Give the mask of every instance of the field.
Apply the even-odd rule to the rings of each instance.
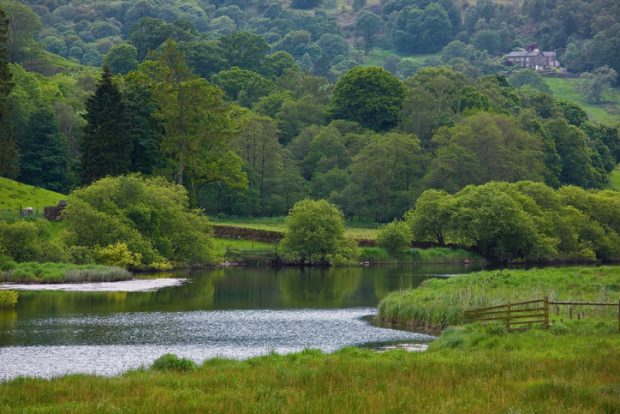
[[[285,217],[248,218],[225,218],[210,217],[211,221],[216,224],[227,225],[253,229],[283,232],[285,231]],[[346,223],[345,235],[350,238],[357,239],[364,239],[375,240],[378,232],[378,225],[373,223]]]
[[[16,217],[19,213],[19,208],[31,207],[42,211],[44,206],[56,205],[61,200],[67,197],[59,193],[21,183],[6,178],[0,177],[0,218],[2,213],[13,212]]]
[[[553,91],[555,97],[570,100],[580,105],[594,121],[613,123],[620,122],[620,89],[616,88],[609,92],[605,97],[605,103],[598,105],[587,102],[576,89],[577,84],[579,80],[574,78],[570,79],[558,78],[545,78],[545,81]]]
[[[410,61],[416,65],[422,65],[425,60],[431,58],[437,59],[441,58],[441,53],[430,54],[408,55],[402,55],[397,52],[393,50],[381,49],[377,48],[373,48],[365,57],[364,61],[364,65],[375,66],[383,66],[387,56],[394,55],[398,56],[402,60],[406,60]]]

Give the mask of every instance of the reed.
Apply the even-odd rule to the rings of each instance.
[[[18,283],[69,283],[92,282],[109,282],[127,280],[132,279],[132,273],[119,267],[98,265],[80,265],[61,263],[47,263],[25,262],[10,265],[4,271],[0,271],[0,278],[3,282]]]

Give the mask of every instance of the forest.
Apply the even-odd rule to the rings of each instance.
[[[3,54],[0,73],[0,175],[65,194],[105,177],[137,173],[147,177],[163,177],[188,189],[187,205],[211,216],[263,217],[284,216],[296,203],[307,198],[328,200],[339,208],[348,221],[383,223],[402,218],[429,189],[449,194],[493,181],[542,183],[551,191],[569,185],[593,191],[611,189],[610,177],[620,159],[618,122],[598,122],[576,103],[555,96],[539,72],[506,66],[502,56],[515,48],[532,45],[557,51],[563,66],[579,75],[583,91],[602,100],[617,82],[620,6],[611,0],[582,1],[528,0],[508,3],[482,0],[471,6],[456,0],[316,1],[268,2],[264,1],[104,2],[1,0]],[[571,257],[619,257],[589,244],[570,250]],[[383,63],[370,65],[369,56],[378,50],[384,51]],[[603,232],[618,234],[616,220]],[[429,58],[413,61],[408,57],[422,54]]]

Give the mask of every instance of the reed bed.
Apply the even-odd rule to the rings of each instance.
[[[132,273],[120,267],[99,265],[79,265],[60,263],[47,263],[25,262],[23,263],[13,264],[3,271],[0,271],[0,278],[3,282],[18,283],[69,283],[92,282],[110,282],[128,280],[133,277]]]
[[[419,288],[391,293],[379,305],[379,319],[385,323],[421,328],[434,332],[438,332],[450,325],[461,325],[464,321],[464,310],[506,303],[538,299],[548,296],[550,300],[593,300],[601,302],[617,302],[620,297],[620,266],[608,266],[606,267],[561,267],[525,270],[506,270],[486,271],[452,277],[448,279],[431,279],[424,282]],[[611,308],[584,309],[598,318],[613,317],[618,311]]]

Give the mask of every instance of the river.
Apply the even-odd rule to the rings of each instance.
[[[172,276],[186,279],[185,283],[152,291],[61,291],[22,291],[15,311],[0,313],[0,381],[22,376],[52,377],[72,373],[111,375],[148,365],[164,353],[173,353],[199,362],[216,357],[243,359],[272,352],[287,353],[313,348],[329,352],[348,346],[397,342],[425,342],[432,338],[421,334],[377,327],[367,322],[365,317],[375,314],[378,302],[391,291],[415,287],[428,277],[439,277],[476,270],[472,267],[443,265],[426,266],[349,267],[343,268],[287,268],[277,269],[229,268],[177,274]]]

